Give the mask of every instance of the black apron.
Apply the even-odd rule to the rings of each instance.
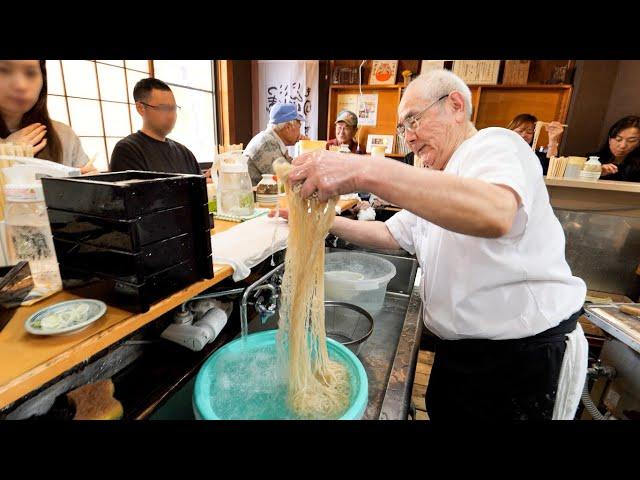
[[[553,328],[531,337],[505,340],[470,339],[456,340],[437,340],[434,361],[425,398],[427,411],[431,420],[551,420],[553,412],[560,371],[566,346],[566,335],[574,330],[583,308]]]

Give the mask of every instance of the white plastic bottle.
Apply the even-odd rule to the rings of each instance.
[[[602,170],[602,165],[599,160],[599,157],[595,156],[590,156],[588,161],[584,165],[583,169],[580,173],[580,179],[588,181],[596,181],[600,178]]]

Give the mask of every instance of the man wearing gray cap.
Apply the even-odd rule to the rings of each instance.
[[[298,140],[307,139],[307,137],[301,134],[301,123],[306,118],[298,112],[295,104],[275,104],[270,111],[270,119],[267,128],[252,138],[243,152],[248,158],[248,170],[254,187],[260,182],[263,174],[273,173],[272,164],[278,158],[283,157],[291,163],[291,158],[287,151],[287,146],[295,145]]]
[[[330,149],[331,146],[335,146],[348,145],[349,149],[352,153],[362,154],[366,153],[360,150],[358,142],[354,140],[358,126],[358,120],[356,115],[352,111],[346,110],[342,110],[338,115],[335,122],[335,132],[336,138],[327,142],[326,149]]]

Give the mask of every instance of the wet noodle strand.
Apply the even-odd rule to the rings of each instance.
[[[335,198],[323,203],[314,198],[306,200],[299,195],[299,186],[292,189],[285,185],[289,211],[289,234],[283,279],[278,338],[278,348],[287,365],[289,384],[288,396],[292,410],[301,418],[336,418],[345,411],[349,403],[350,389],[349,375],[345,366],[329,359],[326,343],[324,299],[324,242],[335,217]],[[289,164],[275,164],[276,174],[284,181],[291,167]]]

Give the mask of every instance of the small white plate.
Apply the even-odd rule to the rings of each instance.
[[[106,311],[107,307],[105,303],[101,301],[92,299],[81,299],[62,302],[42,309],[32,315],[26,320],[24,325],[27,332],[36,335],[53,335],[73,333],[85,328],[103,316]],[[59,325],[52,327],[42,326],[43,319],[47,323],[47,317],[53,314],[64,314],[74,310],[80,309],[79,317],[72,320],[57,322]]]

